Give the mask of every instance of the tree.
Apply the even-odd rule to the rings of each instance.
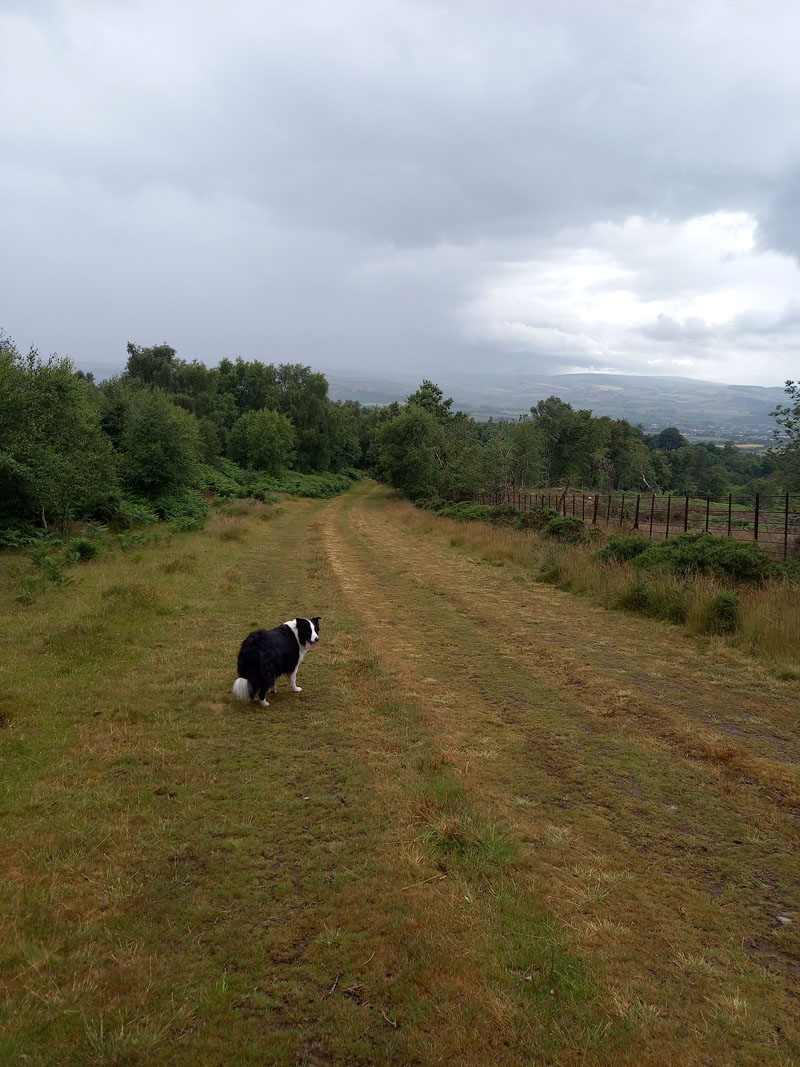
[[[437,449],[442,444],[442,431],[433,414],[416,404],[408,405],[394,418],[380,426],[377,433],[377,458],[380,475],[388,484],[400,489],[411,499],[431,496],[441,490],[445,480],[441,464],[437,456]]]
[[[330,407],[331,429],[331,469],[338,470],[360,467],[362,460],[362,450],[359,431],[360,404],[350,401],[343,403],[332,403]]]
[[[127,346],[128,358],[125,372],[127,376],[142,383],[168,389],[172,388],[177,368],[176,351],[166,343],[148,348],[144,348],[129,342]]]
[[[544,481],[546,485],[556,485],[571,481],[588,479],[590,473],[592,445],[591,435],[592,425],[591,411],[585,410],[575,411],[571,405],[552,395],[531,408],[531,416],[538,429],[540,437]]]
[[[278,412],[266,409],[258,411],[248,411],[241,416],[231,431],[228,443],[228,455],[245,468],[275,475],[290,466],[294,455],[295,432],[290,420]]]
[[[800,381],[786,380],[785,391],[791,402],[787,405],[778,405],[771,414],[779,426],[773,430],[775,445],[774,451],[787,475],[787,487],[794,491],[800,490]]]
[[[161,391],[152,388],[130,391],[121,434],[121,470],[125,484],[134,491],[149,497],[168,495],[194,485],[198,465],[203,453],[202,437],[196,419],[189,413],[173,404]]]
[[[46,528],[50,522],[58,521],[63,525],[70,514],[88,514],[112,493],[115,481],[111,444],[102,433],[98,417],[89,397],[90,383],[77,375],[69,360],[54,357],[42,362],[34,349],[23,359],[9,340],[0,338],[0,520],[8,523],[37,520]]]
[[[650,439],[655,447],[669,452],[685,446],[689,443],[676,427],[668,427]]]
[[[414,404],[426,410],[440,422],[446,421],[452,414],[450,410],[453,403],[453,398],[444,399],[442,390],[434,383],[425,378],[419,388],[413,393],[407,397],[406,404],[410,405]]]

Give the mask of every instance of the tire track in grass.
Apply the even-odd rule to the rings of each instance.
[[[559,688],[570,687],[601,715],[615,719],[613,728],[672,744],[676,755],[716,760],[734,776],[756,778],[777,800],[800,807],[800,738],[797,707],[798,686],[779,681],[743,655],[717,647],[722,663],[697,649],[697,642],[675,628],[647,619],[635,619],[599,608],[580,598],[540,585],[516,568],[480,567],[436,538],[423,538],[383,515],[370,523],[356,517],[376,550],[387,558],[406,561],[414,574],[488,628],[496,627],[501,620],[510,628],[508,655]],[[478,584],[480,597],[464,592]]]
[[[352,713],[375,714],[357,687],[342,691],[325,659],[304,665],[304,693],[279,692],[268,710],[239,704],[228,698],[238,644],[251,625],[273,625],[295,610],[332,616],[325,636],[333,661],[365,663],[357,636],[333,603],[312,553],[311,523],[322,504],[294,503],[265,527],[254,524],[229,546],[221,569],[214,522],[205,530],[82,573],[81,589],[64,591],[55,643],[50,638],[51,602],[23,621],[43,642],[28,641],[34,672],[44,661],[57,667],[46,707],[15,708],[15,718],[42,759],[29,793],[4,811],[4,849],[19,862],[4,868],[4,935],[0,957],[0,1061],[64,1066],[92,1063],[183,1064],[407,1063],[407,1033],[384,1020],[399,1002],[403,1019],[425,1007],[395,979],[403,967],[413,976],[425,946],[415,932],[413,913],[384,854],[386,817],[348,723]],[[105,652],[115,645],[125,650],[122,662]],[[107,686],[106,670],[118,670],[118,684]],[[339,971],[338,996],[326,995]],[[386,908],[375,922],[371,900]],[[102,649],[85,639],[102,633]],[[164,579],[168,567],[181,581]]]
[[[707,765],[675,761],[670,753],[621,735],[572,693],[544,685],[503,641],[503,618],[485,630],[464,611],[463,597],[447,591],[447,563],[434,583],[424,554],[412,568],[400,534],[388,544],[377,526],[383,505],[362,490],[330,507],[324,535],[331,566],[360,614],[387,669],[422,709],[444,757],[460,769],[468,789],[486,803],[537,853],[531,876],[552,905],[575,929],[580,944],[595,949],[616,995],[651,1007],[644,1062],[676,1062],[680,1046],[680,1062],[708,1062],[709,1049],[726,1049],[720,1062],[748,1062],[741,1043],[754,1049],[762,1042],[791,1049],[783,1018],[798,990],[791,967],[794,939],[775,929],[775,909],[785,908],[797,892],[796,829],[790,819]],[[750,958],[764,941],[772,945],[771,970],[753,963]],[[458,587],[456,567],[450,588]]]
[[[29,788],[4,811],[4,845],[20,864],[5,871],[6,916],[0,961],[0,1059],[61,1067],[96,1064],[371,1064],[595,1062],[609,1043],[624,1044],[631,1021],[596,1017],[589,974],[563,946],[561,930],[513,880],[507,840],[478,816],[436,756],[413,703],[386,677],[344,599],[317,560],[314,519],[326,506],[302,501],[262,526],[251,515],[220,553],[221,524],[83,571],[80,589],[65,590],[53,628],[51,601],[20,622],[32,650],[29,676],[19,677],[15,714],[42,759]],[[228,697],[238,645],[248,628],[310,610],[323,616],[323,648],[303,666],[301,695],[280,690],[268,709],[236,703]],[[54,672],[46,706],[24,707],[45,662]]]

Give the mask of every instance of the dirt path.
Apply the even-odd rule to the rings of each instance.
[[[520,569],[481,566],[443,539],[422,538],[394,519],[387,492],[368,484],[329,506],[321,528],[328,564],[368,633],[371,649],[420,712],[440,752],[490,816],[510,827],[532,858],[525,876],[574,933],[576,946],[594,958],[616,996],[633,998],[652,1014],[651,1046],[638,1062],[657,1062],[656,1045],[666,1041],[671,1062],[735,1062],[713,1057],[711,1043],[748,1029],[789,1055],[797,1054],[797,1035],[788,1024],[800,989],[798,955],[798,753],[796,689],[769,679],[741,657],[712,658],[676,629],[595,609],[584,601],[535,584]]]

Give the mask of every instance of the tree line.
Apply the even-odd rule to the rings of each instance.
[[[162,516],[188,509],[205,492],[258,496],[258,484],[285,471],[325,477],[356,469],[367,472],[415,499],[481,491],[570,486],[604,492],[617,489],[722,495],[730,491],[748,501],[756,491],[795,487],[799,465],[800,396],[787,385],[791,404],[777,410],[779,446],[768,454],[750,454],[730,444],[691,444],[674,427],[651,436],[626,420],[594,415],[551,396],[516,421],[479,421],[457,410],[436,384],[426,379],[405,401],[378,408],[330,400],[325,376],[304,365],[224,359],[215,367],[181,359],[170,345],[128,345],[124,372],[100,383],[63,357],[40,358],[35,349],[23,356],[8,337],[0,332],[0,530],[30,526],[43,529],[72,520],[122,520],[149,506]]]
[[[792,448],[781,439],[780,447],[765,453],[746,452],[732,444],[692,444],[674,427],[650,435],[626,420],[594,415],[590,410],[578,410],[555,396],[540,401],[516,421],[479,422],[461,412],[456,412],[435,383],[425,380],[403,407],[392,405],[383,411],[375,430],[370,455],[378,476],[414,499],[490,490],[516,491],[525,488],[571,487],[605,493],[616,490],[707,495],[717,499],[730,492],[742,502],[751,500],[755,492],[783,491],[798,484],[788,457]],[[800,398],[797,407],[784,410],[784,432],[792,416],[800,427]]]
[[[64,357],[41,358],[34,349],[23,356],[8,337],[0,334],[0,530],[30,525],[43,529],[72,520],[120,520],[145,507],[163,516],[188,511],[205,490],[229,489],[246,496],[261,476],[274,476],[286,471],[323,475],[363,466],[358,405],[331,402],[325,377],[302,365],[223,360],[216,368],[179,359],[174,349],[166,344],[149,347],[130,344],[124,372],[99,384]]]

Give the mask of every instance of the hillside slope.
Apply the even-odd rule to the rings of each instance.
[[[434,1064],[788,1064],[800,1061],[795,1007],[800,989],[797,835],[800,788],[796,684],[771,679],[743,657],[707,651],[675,628],[610,613],[533,582],[520,568],[494,566],[440,534],[424,532],[386,490],[367,481],[334,501],[288,501],[282,510],[256,506],[214,518],[203,532],[162,538],[134,553],[111,553],[23,611],[13,601],[13,578],[0,575],[0,774],[0,858],[5,906],[0,917],[0,1062],[39,1064]],[[297,613],[322,616],[322,643],[301,667],[299,695],[282,683],[267,709],[229,699],[239,641],[252,626],[274,624]]]

